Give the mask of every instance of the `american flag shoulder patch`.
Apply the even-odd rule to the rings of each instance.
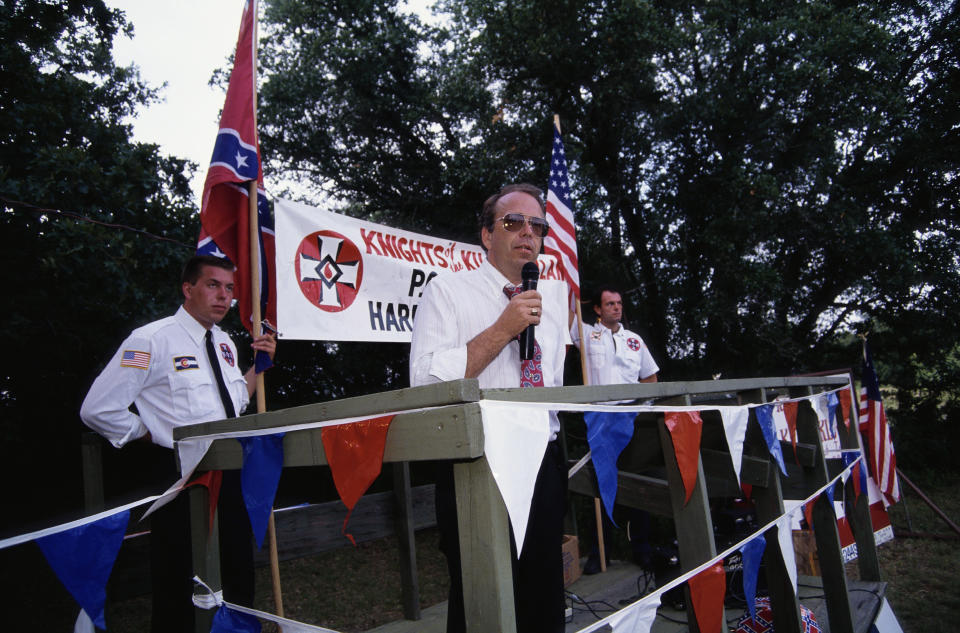
[[[150,360],[151,356],[150,353],[136,350],[124,350],[121,356],[121,367],[128,367],[141,369],[145,370],[149,369]]]

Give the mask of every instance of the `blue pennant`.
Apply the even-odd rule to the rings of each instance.
[[[773,415],[774,405],[768,404],[759,406],[754,409],[757,420],[761,428],[763,436],[769,451],[776,461],[785,477],[787,474],[783,458],[780,442],[777,436],[775,425],[773,421]]]
[[[221,605],[214,617],[210,633],[260,633],[261,629],[260,621],[255,617],[251,615],[230,609],[227,605]]]
[[[251,527],[259,549],[262,545],[281,473],[283,460],[282,434],[238,438],[243,448],[243,464],[241,474],[241,485],[243,498],[249,515]]]
[[[98,628],[105,629],[104,608],[106,596],[106,584],[122,543],[129,518],[129,510],[125,510],[96,521],[71,529],[39,538],[36,542],[59,579]]]
[[[587,429],[587,437],[591,452],[600,492],[608,516],[613,523],[613,509],[617,492],[617,461],[621,453],[633,436],[636,413],[632,412],[615,413],[601,412],[585,412],[584,417]]]
[[[755,602],[757,583],[759,571],[766,545],[766,540],[762,533],[755,538],[743,545],[740,549],[742,556],[744,596],[751,616],[756,622],[756,607]]]

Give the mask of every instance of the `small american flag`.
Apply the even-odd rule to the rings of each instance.
[[[863,373],[860,397],[859,425],[861,433],[865,438],[865,447],[870,473],[884,497],[888,505],[897,502],[900,497],[899,487],[896,472],[896,459],[893,444],[882,401],[878,380],[876,376],[868,343],[864,339],[863,354]]]
[[[576,234],[567,168],[563,144],[558,127],[555,125],[546,207],[546,218],[551,228],[544,241],[544,252],[556,257],[561,270],[570,287],[570,292],[579,300],[580,294]]]
[[[149,367],[151,355],[147,352],[128,350],[124,350],[121,357],[121,366],[126,367],[137,368],[147,370]]]

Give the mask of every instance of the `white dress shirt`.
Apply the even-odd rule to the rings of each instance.
[[[659,369],[642,338],[637,334],[621,326],[616,333],[598,321],[593,326],[584,324],[584,334],[587,340],[586,363],[590,385],[625,384],[636,383],[657,373]],[[579,333],[574,322],[571,332],[573,343],[580,349]]]
[[[475,270],[438,275],[427,286],[416,311],[410,353],[410,377],[413,386],[464,378],[467,364],[467,343],[495,323],[509,302],[502,289],[511,283],[486,260]],[[568,313],[565,283],[555,280],[540,280],[537,291],[542,295],[542,314],[540,323],[535,329],[535,337],[541,348],[544,386],[562,386],[566,345],[570,343],[567,329]],[[483,388],[520,387],[521,365],[518,342],[514,340],[507,344],[478,376],[479,386]],[[554,438],[559,428],[556,414],[551,413],[551,428]]]
[[[81,407],[80,415],[85,424],[102,435],[118,448],[150,432],[153,443],[172,448],[174,427],[222,419],[226,416],[212,368],[208,360],[205,344],[206,329],[181,306],[174,315],[148,324],[133,331],[124,342],[92,385]],[[223,377],[238,416],[250,402],[246,382],[239,368],[237,350],[231,338],[216,325],[212,329],[212,338]],[[130,404],[135,404],[139,415],[129,411]]]

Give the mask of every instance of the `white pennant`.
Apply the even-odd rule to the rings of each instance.
[[[720,411],[727,442],[733,467],[739,484],[742,466],[743,450],[745,434],[749,417],[749,407],[720,407]]]
[[[74,633],[95,633],[95,627],[90,617],[85,610],[81,609],[76,620],[74,628]]]
[[[643,600],[628,606],[608,617],[605,621],[612,627],[612,633],[649,633],[653,621],[656,616],[660,601],[660,596],[656,595],[647,600]]]
[[[522,551],[534,487],[550,434],[549,412],[544,409],[519,408],[509,403],[480,400],[484,438],[484,453],[507,510],[513,530],[518,554]]]
[[[778,540],[784,563],[796,595],[798,586],[797,569],[793,541],[791,521],[792,514],[784,514],[777,522]]]

